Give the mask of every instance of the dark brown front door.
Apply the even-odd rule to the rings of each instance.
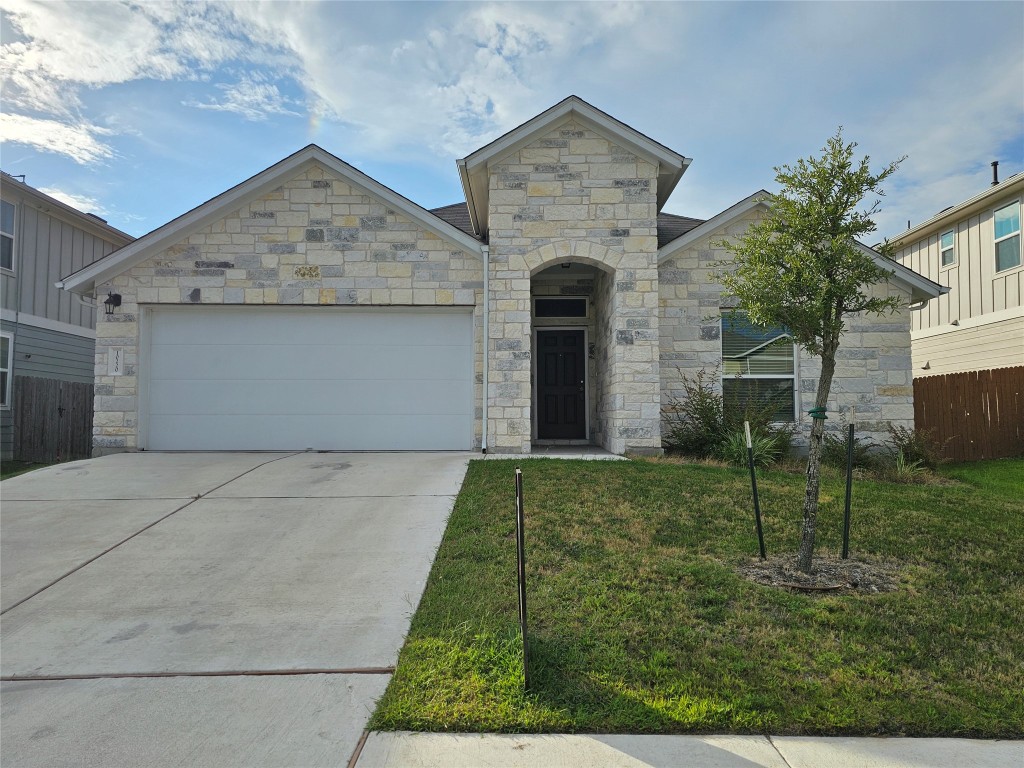
[[[537,396],[538,416],[538,439],[586,439],[586,404],[585,387],[586,355],[583,330],[546,330],[537,332],[538,344]]]

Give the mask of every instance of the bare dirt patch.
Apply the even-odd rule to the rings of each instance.
[[[901,566],[896,562],[877,559],[846,559],[819,557],[815,559],[811,575],[797,569],[795,553],[782,556],[775,556],[764,561],[754,560],[738,567],[738,571],[743,577],[760,584],[798,592],[827,594],[839,592],[872,594],[896,591],[900,588]]]

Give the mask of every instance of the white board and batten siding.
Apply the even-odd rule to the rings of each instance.
[[[993,214],[995,210],[1014,203],[1020,206],[1024,187],[1024,176],[959,213],[953,211],[947,218],[938,218],[919,233],[920,237],[904,244],[894,254],[898,261],[928,278],[950,288],[948,293],[928,302],[925,307],[912,313],[913,372],[915,377],[1020,365],[1024,365],[1024,265],[996,272]],[[941,235],[953,230],[955,263],[941,266]]]
[[[468,450],[472,444],[474,408],[473,394],[472,317],[469,311],[319,307],[193,307],[147,307],[143,314],[143,379],[140,391],[141,447],[151,450]]]

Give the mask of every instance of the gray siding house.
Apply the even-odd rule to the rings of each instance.
[[[64,277],[63,288],[86,297],[120,296],[121,306],[97,325],[95,453],[144,450],[472,450],[523,455],[552,442],[596,444],[616,454],[661,452],[662,407],[680,387],[680,376],[704,368],[728,369],[720,383],[728,394],[755,382],[777,393],[780,419],[793,421],[801,435],[810,431],[806,408],[816,388],[818,361],[799,354],[783,332],[752,331],[727,307],[713,273],[727,253],[717,243],[743,232],[772,202],[769,194],[757,192],[707,221],[666,214],[662,208],[692,161],[576,97],[570,97],[457,162],[466,200],[434,210],[425,209],[312,144],[96,263]],[[882,318],[853,318],[841,351],[831,407],[856,411],[864,433],[884,433],[887,424],[913,424],[909,310]],[[877,290],[899,296],[905,308],[937,297],[942,287],[893,261],[881,262],[891,275]]]
[[[51,379],[92,384],[94,375],[96,310],[92,301],[55,288],[61,277],[96,261],[132,241],[132,237],[106,224],[100,218],[82,213],[3,172],[0,181],[0,312],[0,458],[11,459],[14,446],[14,423],[19,403],[15,402],[15,383],[22,378]]]

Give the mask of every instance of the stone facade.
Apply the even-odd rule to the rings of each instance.
[[[531,385],[532,357],[531,281],[534,275],[555,264],[569,261],[593,266],[600,271],[609,290],[594,293],[595,311],[602,320],[595,333],[596,381],[591,389],[596,418],[590,434],[613,453],[660,451],[657,261],[657,168],[582,124],[569,119],[492,165],[489,195],[491,317],[488,355],[491,359],[489,445],[495,453],[529,453],[534,432]]]
[[[695,375],[701,370],[721,372],[722,359],[721,332],[722,287],[713,277],[730,255],[715,243],[740,234],[760,215],[753,211],[675,253],[660,265],[661,358],[662,362],[662,404],[682,395],[682,377]],[[913,427],[913,391],[910,361],[910,311],[905,309],[893,315],[875,316],[863,314],[849,317],[837,356],[837,366],[830,393],[828,429],[836,429],[855,414],[858,436],[879,443],[888,439],[887,425]],[[794,444],[805,448],[812,423],[806,412],[813,406],[820,374],[820,360],[798,349],[796,357],[797,427]],[[892,284],[879,284],[874,288],[878,295],[899,295],[904,306],[911,302],[909,291]]]
[[[101,316],[97,326],[95,447],[97,454],[146,447],[139,439],[139,377],[140,329],[145,335],[147,308],[168,305],[472,307],[474,326],[474,445],[496,453],[530,453],[537,439],[535,334],[540,327],[582,327],[587,334],[587,440],[615,453],[661,453],[661,407],[681,391],[681,376],[720,367],[722,290],[713,275],[728,254],[713,243],[742,233],[759,214],[754,195],[715,231],[658,248],[658,208],[689,162],[572,98],[553,108],[559,114],[527,124],[460,162],[469,200],[465,212],[487,238],[486,245],[445,222],[399,197],[316,147],[309,147],[256,177],[266,179],[245,197],[222,196],[207,204],[215,221],[181,226],[179,241],[148,236],[135,243],[116,277],[95,283],[95,294],[120,293],[123,304],[113,316]],[[883,440],[887,425],[913,426],[908,310],[891,316],[852,318],[841,348],[830,407],[846,415],[855,406],[861,434]],[[805,415],[817,387],[818,361],[797,354],[798,440],[805,440],[810,424]],[[535,296],[587,296],[588,314],[580,319],[535,317]],[[120,353],[121,375],[109,375],[111,350]],[[897,291],[908,305],[911,290],[892,284],[879,290]],[[489,317],[483,322],[486,261]],[[912,283],[917,301],[932,288]],[[484,393],[484,351],[489,382]]]
[[[482,375],[482,263],[479,257],[436,235],[340,178],[315,165],[297,177],[98,287],[101,298],[109,291],[120,293],[123,304],[113,316],[98,316],[94,445],[96,455],[138,447],[138,393],[139,315],[147,306],[189,304],[237,305],[474,306],[476,391],[475,402],[480,403]],[[108,351],[113,347],[123,350],[124,375],[108,376]],[[480,445],[478,412],[476,446]]]

